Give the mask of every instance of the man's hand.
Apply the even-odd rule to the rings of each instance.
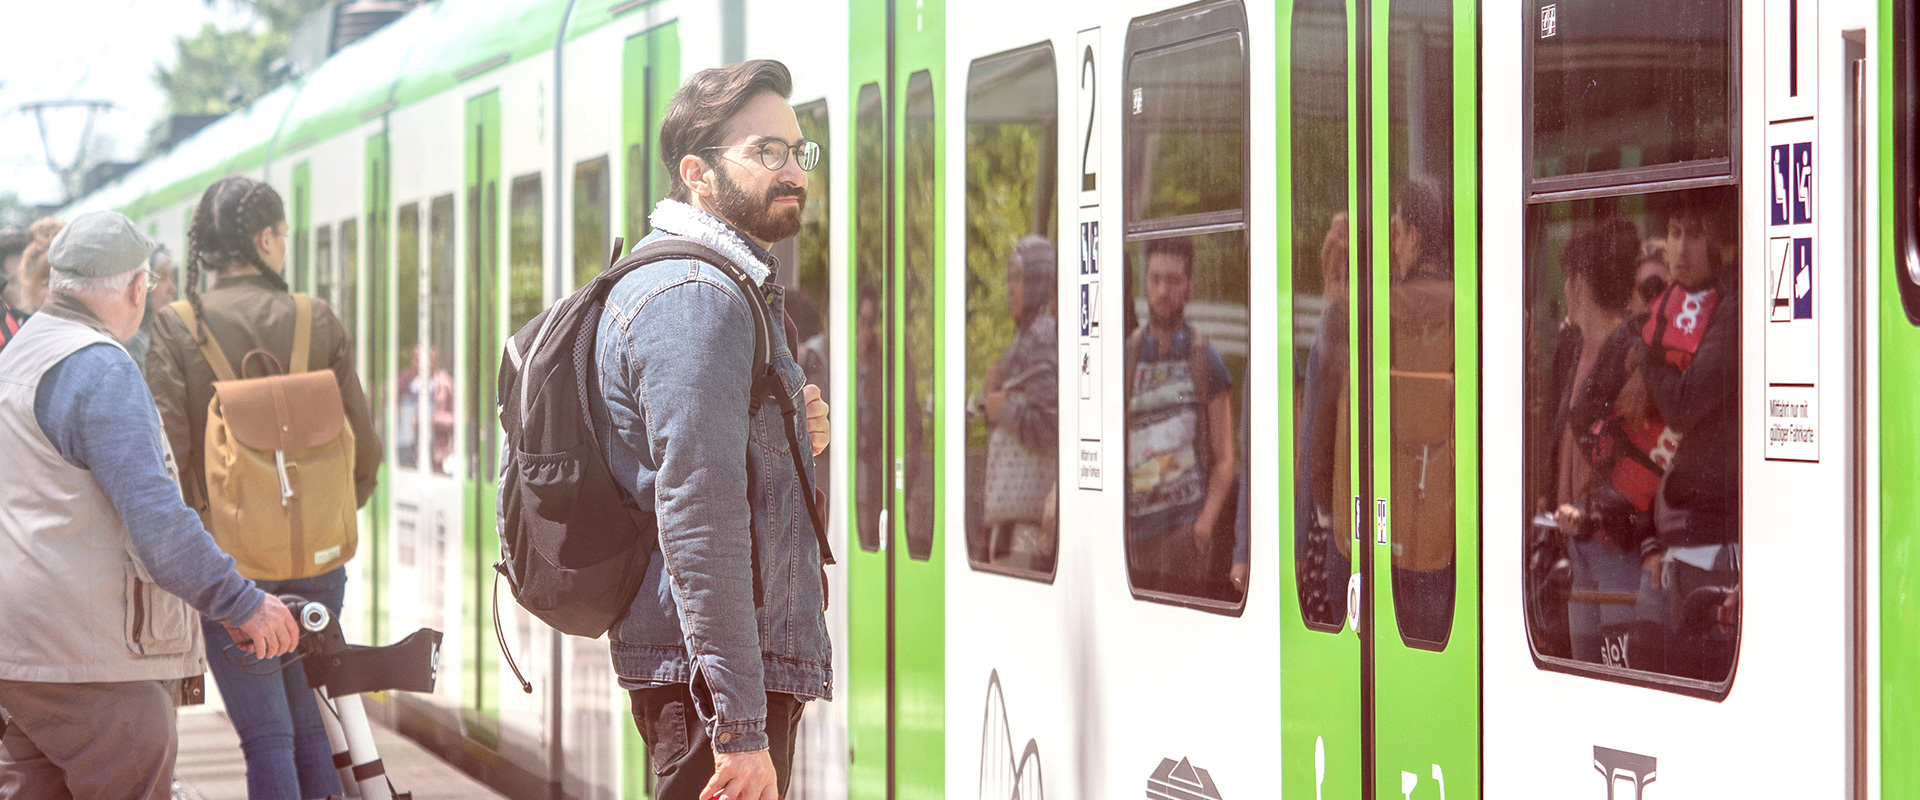
[[[768,750],[739,753],[727,753],[715,752],[715,770],[713,776],[700,793],[701,800],[779,800],[777,775]]]
[[[821,391],[816,384],[808,384],[803,387],[803,398],[806,414],[806,423],[813,454],[817,456],[828,446],[830,439],[829,405],[821,397]]]
[[[278,597],[268,594],[258,610],[248,619],[239,626],[239,632],[244,638],[236,635],[236,643],[249,653],[260,659],[274,658],[292,651],[297,645],[299,634],[297,625],[292,615]]]

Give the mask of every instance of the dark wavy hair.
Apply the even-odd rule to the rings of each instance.
[[[784,99],[791,97],[792,81],[788,68],[779,61],[763,59],[703,70],[690,77],[672,99],[659,133],[662,162],[671,181],[670,198],[685,202],[691,194],[680,173],[679,165],[685,155],[704,157],[702,149],[721,145],[728,122],[753,98],[764,92],[772,92]]]
[[[187,281],[183,289],[196,315],[195,342],[205,342],[204,314],[199,289],[202,272],[209,271],[217,274],[239,267],[255,267],[282,291],[289,289],[282,275],[267,266],[254,245],[254,238],[263,230],[286,219],[281,196],[268,184],[242,176],[231,176],[216,182],[205,191],[197,207],[188,231]]]

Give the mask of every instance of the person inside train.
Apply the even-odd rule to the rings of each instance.
[[[855,479],[855,500],[858,536],[864,548],[875,551],[880,547],[879,517],[884,500],[880,494],[887,485],[885,465],[880,457],[885,439],[884,376],[880,288],[873,283],[862,281],[857,291],[855,345],[857,355],[855,369],[855,429],[857,461]]]
[[[124,344],[144,373],[146,366],[146,357],[151,345],[154,316],[157,310],[174,302],[178,289],[174,273],[174,263],[170,252],[164,244],[158,246],[148,260],[148,268],[154,277],[146,308],[139,331]]]
[[[1017,241],[1008,260],[1006,295],[1016,333],[1001,356],[986,370],[980,407],[989,431],[984,477],[982,529],[976,537],[984,548],[981,561],[1043,572],[1051,572],[1057,543],[1054,513],[1057,482],[1058,387],[1059,375],[1055,313],[1056,258],[1053,242],[1035,233]]]
[[[201,675],[209,660],[195,621],[196,613],[242,631],[252,655],[272,659],[295,648],[299,632],[287,607],[239,575],[234,559],[220,551],[174,482],[174,456],[141,374],[119,343],[139,326],[151,279],[144,268],[155,244],[122,215],[105,211],[82,214],[50,243],[51,298],[0,355],[0,446],[9,456],[8,478],[0,483],[0,714],[0,799],[31,800],[74,798],[170,799],[177,740],[175,709],[186,680]]]
[[[174,305],[158,310],[146,378],[179,462],[182,493],[205,514],[209,510],[205,442],[216,373],[201,344],[209,336],[234,375],[250,375],[243,363],[251,352],[263,349],[281,365],[292,365],[296,330],[296,301],[282,276],[287,261],[287,221],[280,195],[270,185],[237,175],[216,182],[204,192],[189,225],[185,296],[195,322],[190,328]],[[259,800],[322,798],[342,791],[319,709],[298,660],[262,665],[247,659],[215,656],[208,661],[245,754],[249,797]],[[348,332],[323,300],[312,298],[308,363],[334,373],[355,443],[353,473],[355,500],[363,506],[375,488],[382,452],[353,363]],[[344,566],[310,577],[254,583],[272,594],[292,594],[323,603],[338,619],[347,581]],[[209,616],[200,625],[210,651],[225,654],[236,641],[230,628]],[[210,291],[199,292],[201,274],[210,271],[215,277]]]
[[[1451,624],[1455,582],[1454,294],[1452,216],[1447,193],[1438,179],[1425,175],[1411,177],[1396,196],[1389,231],[1392,282],[1389,296],[1392,465],[1390,510],[1395,607],[1398,624],[1404,637],[1430,643],[1447,641]]]
[[[1343,618],[1346,586],[1351,569],[1352,493],[1349,449],[1351,417],[1348,292],[1349,250],[1348,215],[1343,211],[1332,215],[1320,251],[1323,308],[1300,380],[1299,425],[1302,440],[1296,452],[1298,462],[1295,489],[1296,559],[1305,564],[1302,600],[1310,619],[1323,622]]]
[[[1559,479],[1555,519],[1567,541],[1573,592],[1568,605],[1571,656],[1577,660],[1626,666],[1621,660],[1635,648],[1602,648],[1601,630],[1638,622],[1652,606],[1650,577],[1641,569],[1640,547],[1652,534],[1651,497],[1664,471],[1666,428],[1650,405],[1638,373],[1635,344],[1647,316],[1631,313],[1638,274],[1635,261],[1642,248],[1636,227],[1626,218],[1611,214],[1577,229],[1563,250],[1561,262],[1569,314],[1556,353],[1571,353],[1567,389],[1557,427]]]
[[[1700,189],[1655,196],[1664,209],[1670,286],[1653,301],[1640,337],[1645,347],[1639,371],[1652,406],[1678,439],[1653,505],[1655,535],[1643,546],[1643,566],[1652,573],[1652,584],[1665,595],[1666,663],[1668,673],[1710,680],[1724,679],[1730,670],[1739,614],[1740,407],[1741,358],[1737,237],[1739,227],[1732,195],[1723,190]]]
[[[1664,239],[1652,238],[1643,243],[1641,256],[1636,272],[1633,296],[1630,301],[1631,315],[1638,315],[1647,311],[1649,304],[1666,289],[1670,274],[1666,259]]]
[[[614,671],[630,698],[634,722],[648,746],[658,800],[688,800],[721,794],[733,800],[775,800],[789,788],[798,725],[807,700],[830,699],[832,658],[825,617],[824,557],[804,495],[811,479],[796,465],[823,451],[828,439],[827,407],[791,355],[785,326],[775,321],[769,346],[781,388],[804,399],[806,419],[789,427],[779,402],[753,403],[752,361],[756,338],[752,303],[764,303],[771,320],[784,318],[784,293],[773,284],[770,245],[799,233],[809,171],[818,163],[819,146],[804,139],[791,104],[792,75],[777,61],[757,60],[695,72],[673,97],[660,129],[661,154],[672,188],[648,216],[654,229],[635,249],[672,237],[696,240],[747,273],[764,291],[745,296],[717,264],[676,258],[642,266],[621,278],[608,295],[599,333],[598,387],[589,400],[612,424],[603,448],[611,471],[633,498],[651,498],[659,535],[638,594],[609,634]],[[791,451],[804,436],[812,445]]]
[[[1128,565],[1135,588],[1193,596],[1213,595],[1230,573],[1232,529],[1221,523],[1229,518],[1237,472],[1230,372],[1215,346],[1187,320],[1186,311],[1193,294],[1195,249],[1190,238],[1151,239],[1143,249],[1148,322],[1132,331],[1126,342],[1124,375],[1127,383]]]

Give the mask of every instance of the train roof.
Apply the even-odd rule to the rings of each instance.
[[[417,103],[494,69],[551,51],[569,12],[565,0],[438,0],[425,4],[369,36],[340,50],[308,75],[282,85],[182,141],[168,152],[155,156],[113,182],[72,203],[61,213],[65,216],[97,209],[115,209],[137,218],[190,199],[220,177],[264,168],[270,161],[347,132],[382,113]],[[567,35],[572,40],[610,24],[614,19],[660,0],[577,0]]]

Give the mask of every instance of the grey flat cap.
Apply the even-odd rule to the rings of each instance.
[[[157,243],[136,229],[131,220],[117,212],[95,211],[78,216],[51,241],[48,253],[49,264],[53,271],[72,277],[93,278],[112,276],[145,267],[148,256],[154,252]]]

